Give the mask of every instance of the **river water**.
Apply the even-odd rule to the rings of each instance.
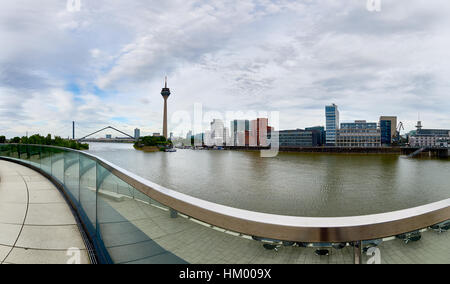
[[[332,217],[351,216],[381,213],[404,209],[450,198],[450,159],[409,159],[396,155],[379,155],[299,153],[280,153],[276,158],[260,158],[259,152],[179,150],[175,153],[146,153],[135,150],[131,144],[90,143],[90,152],[151,181],[180,192],[199,198],[224,205],[254,211],[284,215],[318,217]]]

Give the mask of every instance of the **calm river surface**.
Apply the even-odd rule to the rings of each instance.
[[[450,198],[450,159],[408,159],[394,155],[351,155],[282,153],[275,158],[260,158],[259,152],[179,150],[175,153],[145,153],[134,149],[131,144],[113,144],[91,143],[90,152],[151,181],[180,192],[209,201],[233,207],[255,211],[285,215],[320,217],[334,217],[372,214],[404,209]]]

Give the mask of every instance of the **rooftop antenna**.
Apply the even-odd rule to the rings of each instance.
[[[167,88],[167,76],[165,76],[165,88]]]
[[[420,113],[418,113],[418,121],[416,127],[418,131],[422,129],[422,124],[420,120]]]

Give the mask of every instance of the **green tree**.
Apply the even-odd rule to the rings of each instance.
[[[0,144],[4,144],[6,141],[6,137],[4,136],[0,136]]]
[[[68,140],[57,136],[53,139],[52,139],[50,134],[49,134],[45,137],[38,134],[36,134],[29,137],[21,137],[23,138],[16,137],[11,140],[11,143],[16,143],[39,145],[50,145],[69,148],[79,150],[88,150],[89,148],[89,144],[83,144],[73,140]]]
[[[52,141],[51,134],[48,134],[45,138],[45,145],[51,145],[52,143]]]
[[[141,137],[135,144],[136,147],[147,146],[167,146],[172,144],[170,140],[168,141],[165,137],[161,136],[144,136],[146,137]]]

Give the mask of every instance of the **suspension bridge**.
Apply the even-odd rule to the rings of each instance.
[[[75,125],[75,121],[72,124],[72,140],[75,140],[79,142],[107,142],[111,143],[118,142],[134,142],[139,138],[118,129],[112,126],[108,126],[90,133],[81,135],[77,138],[75,134],[76,132]],[[109,133],[102,137],[98,137],[99,133],[107,131],[107,130],[111,130],[120,134],[120,137],[113,137],[113,135]],[[60,130],[67,133],[67,127],[65,130]],[[78,128],[77,127],[77,132],[80,132]],[[85,130],[84,133],[88,133]]]

